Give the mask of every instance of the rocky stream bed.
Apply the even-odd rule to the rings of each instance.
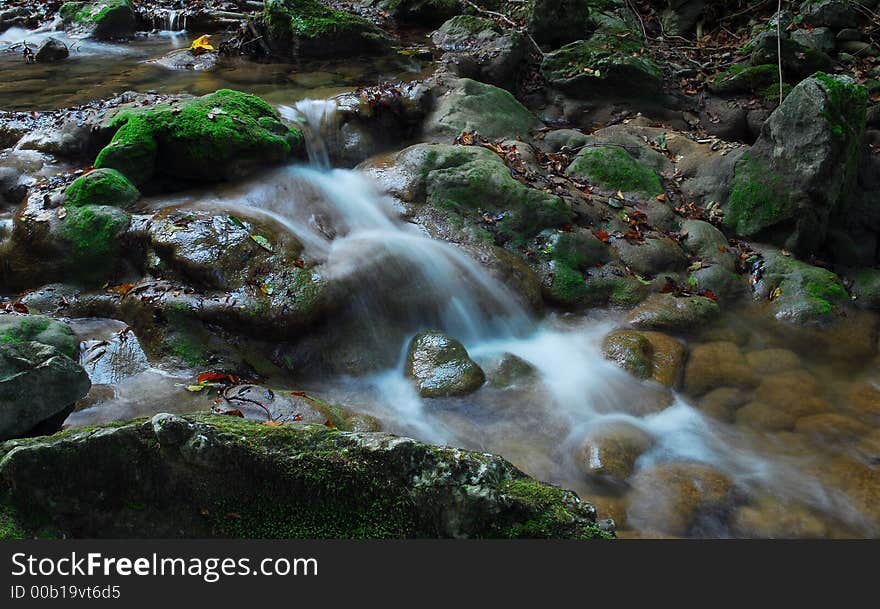
[[[876,537],[880,530],[880,2],[828,0],[777,3],[592,0],[351,0],[10,2],[0,11],[0,538],[41,537],[813,537]]]

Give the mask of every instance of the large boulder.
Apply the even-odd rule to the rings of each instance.
[[[65,27],[79,33],[86,33],[95,39],[106,40],[130,37],[134,35],[137,23],[136,13],[130,0],[100,0],[89,2],[65,2],[58,11],[64,22]]]
[[[0,446],[0,492],[12,509],[11,518],[23,524],[39,516],[66,537],[400,538],[405,537],[503,537],[598,538],[611,536],[597,528],[595,509],[568,491],[533,481],[500,457],[429,445],[387,434],[342,432],[319,425],[293,424],[271,427],[228,416],[181,417],[161,413],[148,420],[99,429],[67,432],[48,438],[8,442]]]
[[[414,380],[422,397],[442,397],[468,394],[480,388],[485,381],[485,375],[481,368],[470,358],[464,346],[457,340],[441,332],[429,331],[417,334],[411,341],[406,358],[406,374]]]
[[[636,159],[626,149],[616,146],[610,145],[594,147],[587,146],[576,155],[566,170],[566,175],[578,179],[588,181],[606,189],[638,194],[651,197],[661,194],[663,190],[659,176],[650,166]]]
[[[104,168],[92,171],[76,179],[66,190],[65,205],[72,207],[80,207],[86,205],[97,205],[130,208],[140,197],[140,193],[137,189],[124,175],[113,169]]]
[[[626,318],[628,323],[639,329],[670,331],[687,331],[694,330],[711,321],[719,315],[720,310],[716,302],[702,296],[682,297],[677,297],[671,294],[653,294],[640,305],[631,311]]]
[[[27,340],[12,343],[0,342],[0,441],[37,432],[53,432],[58,430],[67,414],[72,410],[75,402],[87,394],[91,385],[88,375],[76,362],[56,347]]]
[[[63,60],[69,56],[69,50],[66,44],[62,41],[54,37],[50,37],[43,42],[38,49],[36,55],[36,61],[40,63],[50,63]]]
[[[854,185],[862,149],[867,94],[864,88],[847,78],[818,73],[800,83],[765,123],[760,136],[754,147],[737,162],[724,209],[726,226],[740,236],[766,238],[802,254],[812,253],[823,243],[831,218],[844,213]]]
[[[68,325],[45,316],[37,315],[0,315],[0,344],[11,345],[16,345],[23,342],[36,342],[54,347],[62,354],[72,359],[76,359],[77,353],[77,342],[73,332]]]
[[[521,138],[528,139],[532,131],[542,127],[541,121],[521,104],[507,90],[466,78],[462,78],[451,83],[450,87],[436,100],[435,108],[427,118],[424,125],[425,138],[447,143],[452,141],[464,131],[476,131],[482,136],[491,139]]]
[[[267,0],[262,17],[266,33],[266,42],[273,55],[282,58],[307,57],[348,56],[356,54],[387,52],[390,46],[390,38],[385,32],[368,20],[352,13],[332,8],[319,0]]]
[[[301,132],[282,123],[276,111],[260,98],[233,90],[222,89],[208,95],[163,105],[124,109],[112,119],[111,126],[118,129],[111,141],[98,155],[94,167],[116,169],[138,186],[158,176],[193,181],[215,181],[239,177],[244,173],[283,161],[302,148],[303,140]]]

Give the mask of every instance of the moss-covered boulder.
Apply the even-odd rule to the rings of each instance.
[[[620,329],[609,333],[603,341],[603,352],[606,358],[620,366],[638,378],[646,379],[651,378],[664,385],[671,387],[677,383],[684,366],[686,351],[684,345],[675,338],[659,332],[627,330]]]
[[[837,318],[835,310],[848,300],[849,296],[840,278],[831,271],[802,262],[777,250],[768,249],[763,252],[763,266],[759,280],[754,286],[756,294],[760,299],[770,302],[771,311],[778,320],[798,323],[818,323],[827,322]]]
[[[282,124],[276,111],[260,98],[233,90],[221,89],[212,94],[169,104],[123,110],[110,122],[117,130],[110,143],[97,156],[94,167],[116,169],[134,183],[139,185],[159,176],[191,181],[215,181],[234,178],[250,171],[283,161],[303,148],[302,132]]]
[[[87,281],[99,281],[115,266],[120,252],[123,247],[122,236],[129,228],[131,221],[130,215],[116,207],[96,205],[86,205],[79,207],[73,207],[67,210],[67,214],[59,228],[59,236],[68,246],[68,256],[67,265],[71,270],[71,274]]]
[[[677,297],[671,294],[653,294],[627,316],[627,322],[640,329],[656,330],[683,331],[694,330],[706,324],[718,316],[720,312],[717,303],[707,298],[699,296],[687,297]]]
[[[450,142],[465,131],[475,131],[488,139],[501,139],[520,138],[528,141],[532,131],[542,126],[541,121],[514,98],[512,94],[503,89],[466,78],[455,80],[436,101],[435,108],[426,119],[424,126],[425,136],[436,141]]]
[[[105,40],[131,37],[135,32],[137,21],[133,5],[129,0],[100,0],[89,2],[66,2],[60,8],[59,13],[66,27],[75,31],[87,33],[96,39]]]
[[[78,343],[71,329],[68,325],[48,317],[37,315],[0,315],[0,345],[15,345],[25,342],[36,342],[54,347],[62,354],[72,359],[76,359]]]
[[[69,537],[403,538],[408,537],[515,537],[598,538],[611,536],[597,528],[594,509],[570,492],[534,481],[499,457],[433,446],[386,434],[338,432],[321,425],[286,424],[277,428],[223,416],[181,417],[161,413],[150,420],[97,429],[66,432],[53,437],[8,442],[0,446],[0,491],[6,516],[16,524],[5,529],[30,532],[41,525]]]
[[[499,218],[482,230],[488,231],[494,241],[500,245],[510,242],[521,244],[544,228],[560,226],[570,221],[573,214],[561,198],[537,189],[530,188],[513,178],[510,171],[499,156],[484,147],[471,147],[437,145],[415,147],[401,153],[406,156],[418,157],[426,203],[441,211],[466,219],[473,223],[480,223],[485,211]]]
[[[88,205],[112,206],[122,208],[130,208],[140,197],[140,192],[126,177],[116,170],[104,168],[92,171],[76,179],[66,190],[65,204],[70,207],[80,207]]]
[[[613,420],[593,426],[579,444],[576,459],[579,466],[588,479],[607,487],[614,491],[625,491],[627,487],[626,482],[634,472],[636,462],[641,455],[649,450],[654,444],[654,438],[641,428],[625,421]]]
[[[754,66],[761,66],[772,65],[778,72],[779,54],[779,49],[781,45],[782,55],[783,74],[787,78],[803,78],[817,71],[830,71],[834,64],[833,60],[825,53],[797,42],[784,33],[780,42],[775,29],[758,34],[747,46],[750,52],[749,62]]]
[[[333,8],[319,0],[267,0],[262,17],[266,33],[266,42],[273,54],[280,58],[343,56],[384,52],[389,50],[391,39],[385,32],[368,20],[355,14]]]
[[[416,382],[419,393],[424,397],[442,397],[468,394],[480,388],[485,381],[485,375],[481,368],[470,358],[464,346],[457,340],[441,332],[435,331],[426,331],[418,334],[413,338],[409,346],[406,358],[406,374]]]
[[[613,97],[625,98],[633,96],[644,97],[656,95],[662,89],[663,76],[661,70],[644,52],[643,43],[634,31],[620,36],[616,33],[603,31],[595,33],[590,39],[573,42],[545,55],[541,68],[541,72],[550,85],[578,98]]]
[[[779,99],[779,75],[777,66],[768,64],[754,66],[746,64],[737,64],[716,75],[709,85],[710,90],[716,93],[722,94],[755,93],[768,99]],[[788,85],[784,85],[789,93],[792,88]],[[784,87],[783,92],[787,92]]]
[[[91,385],[87,373],[70,357],[55,347],[44,343],[22,340],[11,343],[4,342],[0,338],[0,440],[6,440],[37,432],[52,433],[58,430],[76,401],[86,395]]]
[[[587,147],[580,151],[566,170],[566,175],[579,179],[588,181],[606,189],[650,196],[655,196],[664,192],[659,177],[649,166],[636,160],[626,149],[615,146],[602,146],[598,147]]]
[[[726,226],[740,236],[766,239],[801,254],[813,253],[823,243],[832,217],[845,214],[854,185],[862,150],[867,96],[865,89],[848,78],[818,73],[797,86],[765,123],[754,147],[737,162],[724,209]]]

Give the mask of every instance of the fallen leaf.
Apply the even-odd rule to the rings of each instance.
[[[194,385],[190,385],[186,387],[186,390],[190,392],[200,392],[204,390],[207,386],[208,385],[196,384]]]
[[[229,410],[217,413],[221,415],[222,415],[239,417],[244,419],[244,415],[241,410],[237,409],[232,409],[234,410]]]
[[[607,231],[601,230],[600,231],[596,231],[594,234],[597,239],[604,243],[605,243],[609,242],[610,238],[609,234]]]
[[[209,43],[209,35],[203,35],[192,41],[189,51],[196,55],[206,52],[212,52],[216,49]]]
[[[262,248],[270,253],[274,251],[269,241],[264,237],[260,235],[252,234],[250,236],[252,240],[258,244]]]
[[[666,195],[664,194],[658,194],[656,198],[657,200],[662,202],[666,200]]]
[[[229,375],[223,373],[215,372],[208,372],[200,374],[197,378],[197,382],[201,384],[211,382],[224,381],[229,380]]]
[[[271,420],[267,420],[262,423],[264,426],[273,427],[279,427],[283,425],[284,424],[280,421]]]
[[[290,392],[292,396],[301,397],[307,397],[307,396],[306,392],[302,391],[292,391]]]

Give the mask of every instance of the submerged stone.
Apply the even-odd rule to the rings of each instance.
[[[694,330],[710,321],[718,316],[720,312],[717,303],[707,298],[699,296],[694,296],[687,298],[680,298],[670,294],[653,294],[647,300],[632,311],[627,317],[627,322],[640,329],[663,330]]]

